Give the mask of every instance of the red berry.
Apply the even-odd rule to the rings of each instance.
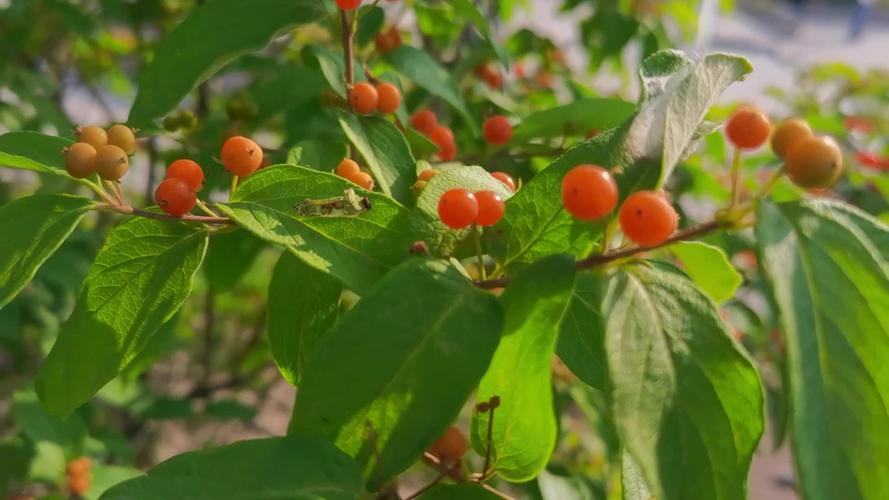
[[[465,189],[459,188],[455,188],[445,192],[441,197],[438,204],[438,213],[442,222],[449,227],[455,229],[461,229],[470,226],[477,218],[479,211],[479,206],[476,198],[472,193]]]
[[[196,192],[202,190],[204,179],[204,174],[198,163],[188,159],[180,159],[175,161],[169,166],[166,174],[166,178],[177,178],[185,181],[192,190]]]
[[[678,215],[663,195],[652,191],[639,191],[629,196],[624,202],[620,210],[619,220],[622,231],[627,238],[643,247],[652,247],[662,244],[674,233],[678,224]]]
[[[429,135],[431,141],[439,147],[438,156],[444,161],[451,161],[456,157],[457,151],[453,133],[449,127],[441,125],[435,126]]]
[[[505,212],[505,205],[501,197],[492,191],[484,190],[474,193],[478,206],[478,214],[475,221],[477,225],[482,227],[491,226],[499,222]]]
[[[351,180],[360,172],[360,168],[358,164],[354,161],[348,158],[344,158],[336,168],[336,173],[340,176],[347,179]]]
[[[361,3],[361,0],[336,0],[336,3],[339,8],[346,11],[353,10],[359,7]]]
[[[87,457],[80,457],[70,461],[66,467],[66,471],[68,475],[75,476],[80,476],[89,474],[91,467],[91,460]]]
[[[155,192],[155,200],[158,205],[165,213],[175,216],[181,216],[191,211],[196,203],[196,194],[184,180],[177,178],[168,178],[159,184]]]
[[[562,199],[565,209],[577,219],[588,221],[600,219],[612,211],[618,202],[618,188],[612,176],[607,170],[595,165],[580,165],[575,167],[566,174],[562,182]]]
[[[234,136],[227,139],[224,144],[221,151],[221,160],[225,168],[234,175],[240,177],[247,177],[260,167],[263,160],[263,152],[261,147],[256,143],[250,139],[242,136]]]
[[[69,494],[76,496],[81,496],[87,492],[90,487],[90,480],[88,476],[84,475],[85,476],[73,476],[68,478],[67,489]]]
[[[413,114],[410,119],[411,126],[422,133],[430,136],[432,132],[438,124],[435,114],[429,110],[420,110]]]
[[[436,457],[443,462],[448,463],[453,463],[459,461],[465,455],[468,450],[468,442],[466,436],[457,428],[452,426],[445,430],[444,434],[434,443],[429,447],[428,452]]]
[[[376,87],[378,95],[378,103],[377,110],[381,113],[387,114],[396,112],[401,105],[402,97],[401,92],[396,86],[389,83],[382,83]]]
[[[451,143],[445,145],[441,147],[438,153],[439,158],[443,161],[451,161],[455,160],[458,152],[455,144]]]
[[[504,115],[496,115],[486,119],[483,125],[483,134],[484,138],[489,144],[496,145],[502,145],[508,143],[512,135],[513,131],[512,126]]]
[[[368,173],[364,172],[358,172],[354,177],[350,178],[351,181],[360,186],[364,189],[368,191],[372,191],[374,187],[374,180]]]
[[[379,101],[379,95],[376,88],[369,83],[365,82],[356,83],[349,93],[349,103],[356,112],[363,114],[369,114],[374,112],[377,108]]]
[[[502,183],[514,193],[516,189],[516,184],[511,176],[504,172],[494,172],[490,175]]]
[[[762,111],[755,107],[751,106],[742,106],[731,115],[726,123],[725,130],[726,135],[730,142],[740,149],[755,149],[763,145],[769,138],[771,130],[771,124],[768,118]]]

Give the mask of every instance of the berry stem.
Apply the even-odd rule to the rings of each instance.
[[[233,175],[232,180],[230,186],[230,190],[229,194],[230,198],[233,196],[238,186],[239,178],[239,177]]]
[[[216,213],[206,205],[203,201],[198,198],[196,201],[196,205],[203,211],[210,216],[214,217],[218,217],[220,216]]]
[[[95,193],[104,201],[110,205],[115,206],[119,204],[99,185],[87,179],[83,179],[79,181],[88,187]]]
[[[766,182],[756,197],[757,199],[762,198],[770,194],[772,190],[781,178],[786,172],[785,167],[783,166],[773,173]]]
[[[732,208],[737,204],[740,192],[740,171],[742,150],[738,146],[734,150],[732,163],[731,176],[731,186],[732,184],[730,208]]]
[[[480,276],[482,280],[487,280],[487,275],[483,256],[482,237],[482,229],[474,223],[472,230],[475,244]]]
[[[429,483],[421,488],[421,489],[405,498],[405,500],[412,500],[418,498],[436,485],[441,481],[447,476],[447,470],[441,472]]]
[[[354,79],[353,56],[354,58],[353,43],[354,33],[346,12],[340,9],[340,17],[342,26],[342,30],[344,57],[344,79],[345,87],[347,92],[353,86]]]

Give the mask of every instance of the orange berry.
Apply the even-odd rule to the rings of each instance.
[[[368,191],[372,191],[375,184],[373,179],[368,173],[364,172],[359,172],[349,180],[360,186],[364,189]]]
[[[494,172],[490,175],[502,183],[514,193],[516,189],[516,185],[512,177],[508,174],[504,172]]]
[[[72,177],[79,178],[86,178],[92,175],[96,170],[96,162],[97,150],[91,145],[84,142],[78,142],[65,149],[63,153],[65,157],[65,166],[66,170]]]
[[[160,183],[156,189],[155,194],[155,200],[158,206],[167,214],[179,217],[190,212],[196,204],[196,194],[184,180],[177,178],[168,178]]]
[[[435,114],[429,110],[420,110],[413,114],[410,119],[410,125],[423,134],[430,135],[438,124]]]
[[[376,88],[369,83],[365,82],[356,83],[349,93],[349,102],[352,108],[357,112],[363,114],[369,114],[374,112],[378,106],[379,96]]]
[[[466,436],[457,428],[452,426],[447,428],[441,437],[431,445],[427,451],[445,463],[454,463],[462,459],[468,450],[468,442]]]
[[[68,462],[66,469],[67,474],[71,476],[81,476],[89,474],[91,467],[91,460],[87,457],[79,457]]]
[[[112,181],[117,181],[123,177],[128,170],[128,156],[124,150],[116,146],[108,144],[97,149],[96,161],[96,170],[102,179]]]
[[[541,71],[535,76],[535,80],[538,86],[548,89],[552,87],[552,78],[551,74],[546,71]]]
[[[452,161],[456,159],[458,151],[456,146],[453,142],[442,146],[439,150],[438,154],[439,158],[443,161]]]
[[[776,127],[771,139],[771,146],[773,151],[778,157],[783,158],[792,146],[798,141],[813,136],[812,130],[805,120],[797,118],[791,118],[783,121]]]
[[[587,221],[601,219],[612,211],[618,202],[618,187],[609,171],[599,166],[586,164],[576,166],[567,173],[562,181],[562,199],[565,209],[577,219]]]
[[[833,139],[826,137],[811,136],[803,139],[793,145],[788,151],[785,157],[785,168],[789,177],[796,185],[808,189],[823,189],[832,186],[843,172],[843,160],[841,151]]]
[[[336,0],[336,3],[339,8],[345,11],[353,10],[359,7],[361,3],[361,0]]]
[[[90,484],[90,479],[86,474],[81,476],[71,476],[68,478],[67,487],[69,494],[77,496],[81,496],[89,490]]]
[[[415,197],[419,197],[422,192],[425,188],[428,182],[423,180],[418,180],[412,187],[412,193]]]
[[[483,134],[484,138],[489,144],[496,145],[502,145],[508,143],[512,135],[513,131],[512,126],[504,115],[495,115],[485,120],[483,127]]]
[[[348,158],[344,158],[339,164],[336,169],[336,173],[340,176],[347,179],[352,179],[360,172],[360,168],[358,164],[354,161]]]
[[[620,210],[619,217],[620,226],[625,236],[632,241],[643,247],[652,247],[662,244],[675,232],[678,224],[678,215],[665,197],[655,191],[639,191],[629,196],[624,202]]]
[[[74,134],[79,142],[84,142],[91,145],[97,150],[108,143],[108,134],[104,129],[98,126],[93,126],[79,127],[79,126],[74,129]]]
[[[377,110],[381,113],[387,114],[389,113],[393,113],[401,106],[402,96],[400,90],[395,85],[388,83],[383,83],[377,86],[378,100]]]
[[[418,176],[418,181],[424,181],[428,182],[428,181],[441,172],[438,169],[430,168],[422,171]]]
[[[260,167],[263,160],[263,150],[259,145],[250,139],[242,136],[234,136],[227,139],[223,145],[221,152],[221,160],[225,169],[234,175],[240,177],[247,177]]]
[[[403,43],[401,32],[397,28],[393,27],[387,31],[378,33],[375,38],[375,46],[378,52],[382,54],[385,54],[401,46]]]
[[[167,179],[176,178],[183,180],[193,191],[197,192],[202,189],[204,180],[204,174],[200,165],[193,161],[188,159],[179,159],[170,164],[165,175]]]
[[[751,106],[742,106],[735,111],[729,118],[725,126],[725,132],[728,139],[732,144],[741,149],[755,149],[761,146],[768,140],[771,130],[771,125],[769,119],[762,111],[755,107]]]
[[[136,144],[136,139],[133,130],[125,125],[117,124],[109,128],[107,132],[107,140],[108,144],[114,145],[119,147],[129,155],[135,154]]]
[[[484,190],[474,193],[478,206],[478,214],[476,218],[475,223],[479,226],[485,227],[494,225],[501,220],[505,212],[505,205],[501,197],[492,191]]]
[[[478,202],[474,194],[463,188],[454,188],[443,193],[439,200],[438,207],[438,213],[441,220],[444,224],[453,229],[461,229],[469,226],[476,220],[479,210]]]

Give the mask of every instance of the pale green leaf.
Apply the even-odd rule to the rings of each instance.
[[[697,286],[716,302],[721,303],[732,298],[739,287],[743,282],[743,278],[729,261],[728,256],[721,248],[701,242],[679,242],[669,246],[670,250],[682,264],[683,269]]]

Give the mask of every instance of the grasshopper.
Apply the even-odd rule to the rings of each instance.
[[[341,196],[315,200],[311,199],[307,199],[295,205],[294,210],[302,216],[345,216],[350,217],[359,215],[364,212],[371,209],[372,205],[367,197],[360,196],[352,189],[350,188],[343,191],[343,195]]]

